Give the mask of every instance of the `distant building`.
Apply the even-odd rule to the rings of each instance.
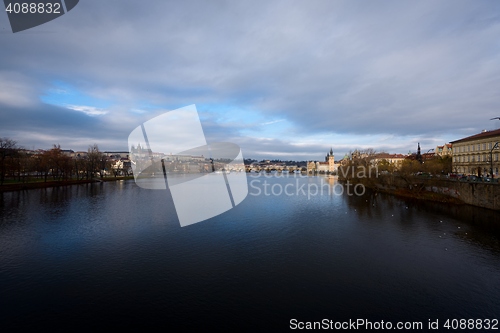
[[[129,158],[129,152],[127,151],[105,151],[104,154],[108,157],[114,159]]]
[[[435,150],[435,154],[438,156],[451,156],[452,154],[452,145],[451,143],[447,143],[447,144],[441,146],[437,146]]]
[[[62,154],[70,157],[74,157],[75,152],[72,150],[61,150],[61,152]]]
[[[143,160],[150,159],[152,154],[152,150],[146,147],[142,147],[139,143],[135,148],[132,144],[130,151],[130,155],[131,159],[136,160]]]
[[[381,162],[386,161],[395,169],[393,170],[399,170],[402,166],[403,162],[407,157],[407,155],[399,154],[379,153],[374,155],[373,159],[371,161],[372,164],[376,165]]]
[[[88,152],[86,151],[77,151],[76,153],[75,151],[74,157],[77,158],[85,158],[88,154]]]
[[[451,142],[452,146],[452,165],[453,171],[458,173],[473,174],[480,176],[489,174],[492,167],[494,176],[498,176],[500,167],[498,146],[500,141],[500,129],[488,131],[486,130],[471,136]]]
[[[426,153],[421,154],[422,161],[425,162],[425,161],[434,159],[438,158],[438,155],[434,153],[430,152]]]
[[[332,173],[336,171],[336,167],[332,147],[330,151],[325,157],[325,161],[321,162],[311,161],[307,163],[307,172],[310,173]]]
[[[349,164],[350,159],[348,154],[346,153],[345,155],[339,162],[341,166],[345,166]]]
[[[367,152],[362,152],[357,149],[351,153],[351,157],[353,160],[360,159],[364,159],[370,156],[369,155]]]

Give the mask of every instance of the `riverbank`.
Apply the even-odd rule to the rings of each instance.
[[[380,175],[377,177],[348,179],[352,183],[358,183],[362,184],[366,187],[378,191],[391,194],[402,197],[438,202],[458,204],[467,204],[479,207],[496,210],[500,210],[500,184],[496,183],[474,182],[465,182],[440,178],[433,179],[429,179],[417,177],[404,177],[393,175]]]
[[[418,200],[430,201],[435,202],[455,204],[466,204],[465,202],[457,198],[446,195],[439,193],[430,192],[428,191],[414,190],[406,188],[402,188],[388,187],[381,184],[376,184],[374,185],[371,181],[370,183],[358,182],[368,188],[377,192],[393,195],[397,197]],[[349,182],[353,182],[350,179]]]
[[[414,191],[407,189],[399,188],[401,189],[393,189],[375,188],[377,191],[394,195],[398,197],[408,198],[418,200],[422,200],[435,202],[457,204],[466,204],[465,202],[457,198],[446,195],[440,193],[436,193],[427,191]]]
[[[6,192],[27,190],[34,189],[46,188],[63,186],[67,186],[83,184],[104,182],[126,180],[133,179],[133,176],[128,176],[124,177],[106,177],[101,179],[99,178],[95,178],[88,180],[69,180],[59,181],[35,182],[17,183],[5,184],[0,186],[0,192]]]

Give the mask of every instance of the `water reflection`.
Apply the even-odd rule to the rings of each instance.
[[[234,209],[204,222],[181,228],[171,198],[158,196],[157,192],[140,188],[132,181],[4,193],[0,194],[0,280],[6,288],[0,289],[0,298],[10,306],[0,313],[0,319],[7,330],[23,328],[38,329],[42,323],[52,324],[53,314],[58,313],[57,320],[74,328],[75,322],[109,323],[116,317],[113,328],[132,322],[181,328],[195,316],[207,327],[222,327],[244,330],[250,317],[257,330],[282,330],[293,316],[301,316],[303,320],[318,318],[347,319],[361,316],[375,320],[425,320],[432,318],[483,318],[500,313],[500,265],[498,213],[479,208],[409,200],[370,191],[360,196],[340,194],[340,185],[334,178],[312,177],[250,178],[262,181],[254,186],[262,190],[260,195],[250,195]],[[270,187],[288,186],[290,195],[273,195]],[[324,186],[323,194],[307,195],[307,189]],[[264,179],[268,182],[268,195],[264,194]],[[257,191],[250,186],[250,193]]]
[[[371,222],[393,222],[403,229],[414,230],[414,225],[424,226],[435,232],[440,232],[439,238],[452,235],[486,249],[500,253],[500,212],[464,204],[460,205],[455,204],[418,200],[398,197],[367,189],[364,196],[345,196],[346,201],[351,210],[355,212],[361,220],[367,220]],[[423,213],[429,218],[422,219]]]

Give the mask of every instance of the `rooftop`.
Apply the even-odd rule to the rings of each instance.
[[[384,153],[379,153],[374,156],[375,158],[382,159],[393,158],[391,159],[400,158],[404,158],[408,155],[398,154],[391,154],[383,152]]]
[[[484,131],[478,134],[473,135],[465,138],[454,141],[451,141],[452,144],[457,143],[475,140],[480,139],[497,136],[500,136],[500,129],[496,129],[498,130],[486,131]]]

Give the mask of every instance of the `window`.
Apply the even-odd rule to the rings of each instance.
[[[477,144],[477,149],[479,152],[480,148],[480,144]]]
[[[486,145],[484,142],[482,145],[482,149],[485,150],[486,149]]]
[[[467,162],[470,162],[470,156],[467,156]]]
[[[488,144],[488,148],[490,151],[491,147],[491,142],[489,142]]]

